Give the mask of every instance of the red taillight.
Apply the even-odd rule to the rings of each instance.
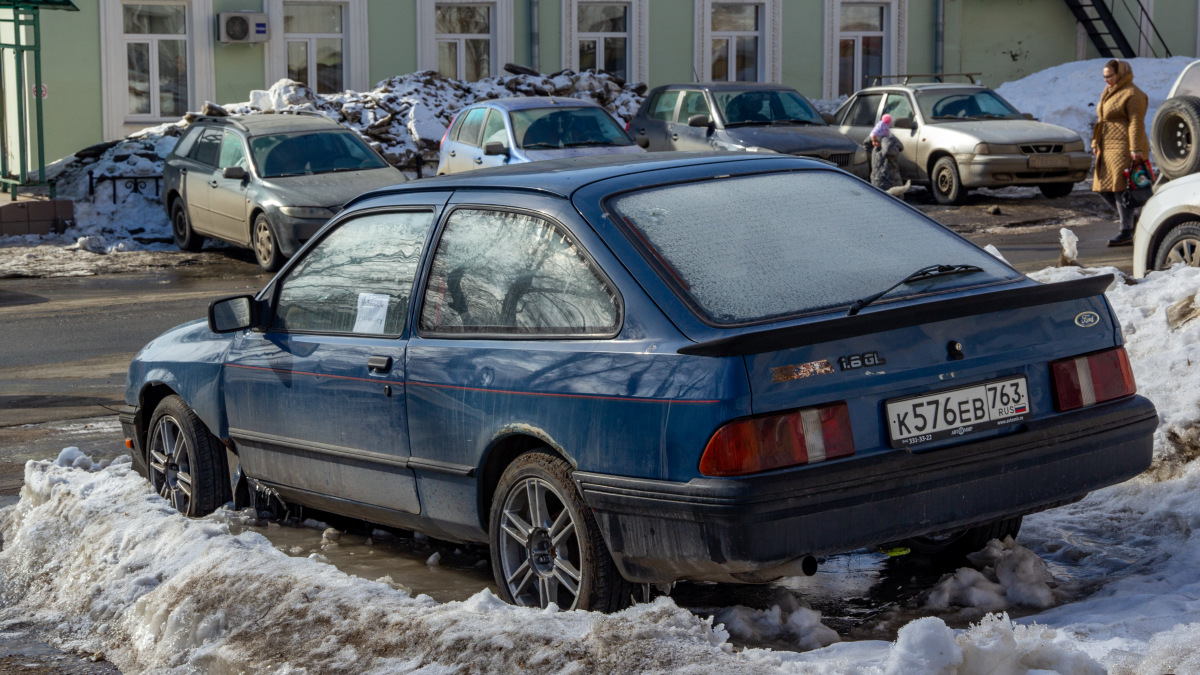
[[[450,122],[447,126],[442,139],[439,144],[439,151],[446,141],[450,130],[453,126],[459,114],[461,114],[461,110],[460,113],[456,113],[452,118]]]
[[[748,474],[790,466],[819,462],[828,459],[852,455],[854,448],[847,405],[843,402],[819,407],[800,410],[780,415],[773,415],[735,421],[718,429],[709,442],[700,461],[700,473],[709,476],[732,476]]]
[[[1056,407],[1058,411],[1067,411],[1126,396],[1136,393],[1136,385],[1127,354],[1122,346],[1106,351],[1057,361],[1050,364],[1055,389]]]

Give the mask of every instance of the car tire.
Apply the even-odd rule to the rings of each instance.
[[[1154,118],[1150,137],[1152,153],[1157,161],[1160,172],[1169,179],[1174,179],[1200,171],[1200,118],[1200,98],[1191,96],[1179,96],[1168,100],[1160,106]]]
[[[154,490],[180,512],[190,517],[199,517],[209,514],[230,498],[223,445],[209,431],[192,409],[178,395],[169,395],[160,402],[152,415],[147,436],[147,458],[149,478]]]
[[[1068,196],[1074,190],[1074,183],[1066,182],[1059,182],[1055,183],[1045,183],[1038,186],[1043,196],[1049,199],[1058,199]]]
[[[601,536],[593,514],[573,487],[570,464],[547,451],[534,451],[520,456],[505,469],[497,485],[491,507],[489,525],[492,567],[501,598],[510,604],[545,608],[552,601],[562,610],[578,609],[605,612],[619,611],[630,604],[634,587],[620,575]]]
[[[942,157],[935,162],[930,177],[930,188],[936,201],[941,204],[950,205],[961,204],[966,194],[966,190],[962,186],[961,179],[954,159],[950,157]]]
[[[1171,229],[1157,247],[1153,258],[1154,262],[1152,270],[1164,270],[1178,263],[1183,263],[1191,267],[1200,267],[1200,222],[1191,221],[1177,225]]]
[[[993,539],[1003,539],[1009,535],[1015,539],[1019,532],[1022,522],[1022,516],[1016,516],[940,536],[916,537],[904,541],[903,545],[911,549],[914,553],[933,559],[955,561],[982,549]]]
[[[251,246],[257,262],[265,272],[274,272],[281,266],[283,256],[280,251],[276,235],[270,222],[266,215],[259,213],[255,219],[251,232]]]
[[[172,209],[171,218],[172,231],[174,242],[181,251],[196,252],[200,250],[204,243],[204,238],[196,233],[191,226],[187,211],[182,199],[178,199]]]

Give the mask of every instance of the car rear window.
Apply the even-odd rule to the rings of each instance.
[[[935,264],[969,264],[983,268],[983,272],[942,277],[898,288],[883,299],[943,291],[1020,278],[1019,274],[990,255],[881,192],[849,176],[829,171],[803,171],[743,176],[657,187],[619,195],[607,203],[663,277],[706,322],[722,325],[742,325],[804,315],[847,306],[858,299],[882,291],[922,267]]]

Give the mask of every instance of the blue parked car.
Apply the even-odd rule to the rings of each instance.
[[[444,175],[505,165],[589,155],[626,154],[641,154],[645,152],[604,108],[592,102],[568,97],[515,97],[485,101],[465,108],[454,117],[440,145],[437,175]]]
[[[516,604],[610,611],[627,604],[635,585],[690,580],[757,582],[814,571],[818,555],[898,542],[930,554],[961,553],[1018,530],[1022,515],[1079,499],[1089,491],[1124,480],[1148,468],[1157,411],[1138,395],[1118,324],[1103,294],[1110,275],[1048,285],[1035,282],[909,207],[826,163],[786,156],[709,153],[577,158],[419,181],[362,195],[322,229],[259,294],[214,301],[206,320],[179,326],[148,344],[131,364],[122,422],[137,469],[182,513],[201,516],[232,498],[238,506],[274,499],[463,542],[488,542],[500,594]]]

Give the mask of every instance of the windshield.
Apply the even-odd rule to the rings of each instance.
[[[814,108],[798,92],[786,90],[718,90],[711,92],[726,126],[745,124],[801,124],[824,125],[824,121]]]
[[[583,107],[553,107],[521,110],[511,112],[514,136],[519,146],[527,150],[542,149],[554,149],[595,146],[628,146],[634,143],[610,115],[601,108]]]
[[[854,177],[830,171],[804,171],[726,178],[652,188],[616,196],[609,205],[620,217],[614,220],[634,230],[629,238],[648,248],[642,252],[701,318],[719,325],[743,325],[848,307],[857,300],[885,290],[923,266],[951,263],[978,266],[981,273],[938,276],[899,286],[874,304],[899,297],[964,288],[1019,278],[1019,274],[989,254]]]
[[[250,138],[251,153],[260,176],[265,178],[384,168],[388,166],[376,153],[352,132],[343,130],[285,133]]]
[[[1007,102],[990,90],[982,89],[940,90],[922,91],[915,95],[926,121],[974,119],[1023,119],[1022,115]]]

